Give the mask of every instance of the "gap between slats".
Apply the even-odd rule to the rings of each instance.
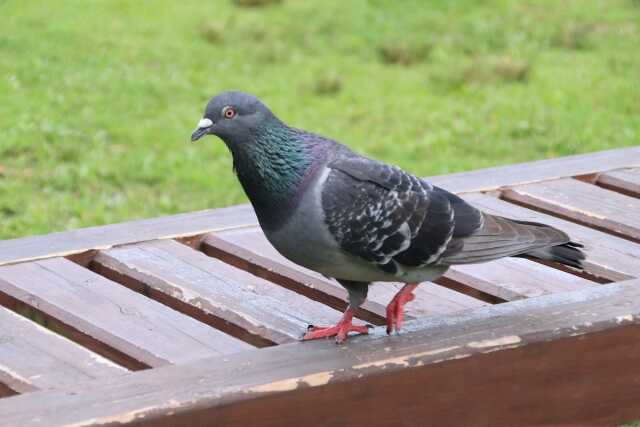
[[[629,168],[625,169],[621,169],[600,173],[591,183],[600,187],[631,197],[640,198],[640,168]]]
[[[28,305],[7,294],[0,292],[0,305],[11,310],[20,315],[46,328],[52,332],[62,336],[91,351],[98,354],[115,363],[129,370],[136,371],[150,368],[150,366],[141,362],[130,356],[109,346],[104,343],[53,317],[45,313],[34,306]]]
[[[561,270],[576,276],[601,284],[627,280],[640,276],[640,247],[628,240],[598,230],[587,225],[565,219],[551,212],[543,211],[529,205],[524,205],[497,195],[478,194],[465,196],[468,202],[481,209],[491,214],[495,214],[521,220],[543,223],[563,230],[574,240],[586,245],[585,250],[587,257],[584,263],[584,271],[578,271],[554,262],[533,260],[531,262],[542,264],[557,270]]]
[[[584,211],[579,207],[575,207],[572,205],[565,206],[553,200],[542,199],[534,195],[529,195],[525,192],[528,185],[524,185],[503,189],[500,194],[500,199],[535,211],[543,213],[597,230],[636,243],[640,243],[640,230],[637,225],[632,225],[628,224],[624,221],[619,221],[614,218],[611,220],[596,213]],[[574,178],[574,182],[578,182],[584,185],[588,185],[603,191],[603,195],[609,192],[617,198],[616,202],[623,198],[628,198],[630,203],[636,203],[639,199],[619,192],[613,191],[598,185],[594,182]],[[534,185],[553,185],[554,180],[541,184],[531,184]],[[565,178],[566,182],[570,182],[571,178]],[[605,199],[602,203],[606,203]]]
[[[227,322],[220,318],[211,314],[205,312],[192,305],[153,289],[143,282],[109,268],[105,265],[92,261],[89,265],[90,269],[98,274],[160,303],[168,307],[197,320],[225,333],[242,340],[256,347],[262,348],[277,344],[274,342],[249,333],[246,330]]]
[[[188,246],[175,241],[157,241],[125,246],[100,253],[91,264],[92,269],[122,284],[207,323],[230,334],[260,347],[299,340],[308,325],[314,322],[337,322],[342,314],[324,305],[304,297],[242,270],[212,258]]]
[[[125,288],[63,258],[2,267],[0,303],[25,317],[39,319],[41,323],[58,333],[122,366],[135,370],[175,363],[180,363],[217,354],[230,354],[254,347],[232,337]],[[84,302],[91,303],[88,308]]]

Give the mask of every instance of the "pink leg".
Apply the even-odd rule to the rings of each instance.
[[[302,340],[310,340],[327,337],[336,336],[336,342],[340,343],[344,342],[349,332],[356,332],[364,334],[368,334],[368,326],[357,326],[352,324],[353,314],[353,309],[347,308],[343,315],[342,319],[334,326],[328,327],[317,327],[315,326],[311,327],[303,337]]]
[[[411,284],[406,284],[393,298],[386,308],[387,322],[387,334],[392,334],[393,330],[400,331],[404,318],[404,305],[415,298],[413,291],[419,284],[413,283]]]

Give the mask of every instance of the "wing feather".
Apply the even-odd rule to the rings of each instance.
[[[432,264],[443,265],[478,263],[504,257],[525,255],[529,252],[570,242],[569,237],[561,231],[542,224],[512,220],[484,213],[469,204],[459,197],[395,167],[354,155],[334,159],[328,166],[331,170],[323,187],[321,200],[326,224],[329,230],[344,251],[375,264],[385,272],[399,275],[407,269],[418,268]]]

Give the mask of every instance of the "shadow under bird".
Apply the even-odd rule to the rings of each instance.
[[[403,320],[403,306],[414,298],[413,291],[419,283],[439,278],[451,265],[479,263],[506,257],[521,257],[558,262],[579,269],[585,256],[565,232],[543,224],[514,220],[482,212],[455,195],[401,169],[357,154],[342,144],[313,133],[291,127],[280,120],[256,97],[240,92],[222,92],[210,100],[191,138],[193,142],[210,133],[224,140],[232,155],[235,172],[255,211],[260,224],[270,243],[284,256],[295,263],[335,279],[348,291],[349,305],[338,325],[327,327],[310,327],[302,339],[336,336],[336,342],[344,342],[349,332],[367,333],[367,326],[352,325],[353,312],[365,301],[370,282],[402,282],[406,285],[393,297],[386,310],[387,331],[400,330]]]

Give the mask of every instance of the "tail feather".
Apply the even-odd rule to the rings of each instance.
[[[543,248],[533,250],[521,255],[521,257],[552,261],[558,262],[571,267],[582,270],[583,268],[582,262],[585,258],[585,254],[580,249],[584,245],[572,241],[564,244]]]

